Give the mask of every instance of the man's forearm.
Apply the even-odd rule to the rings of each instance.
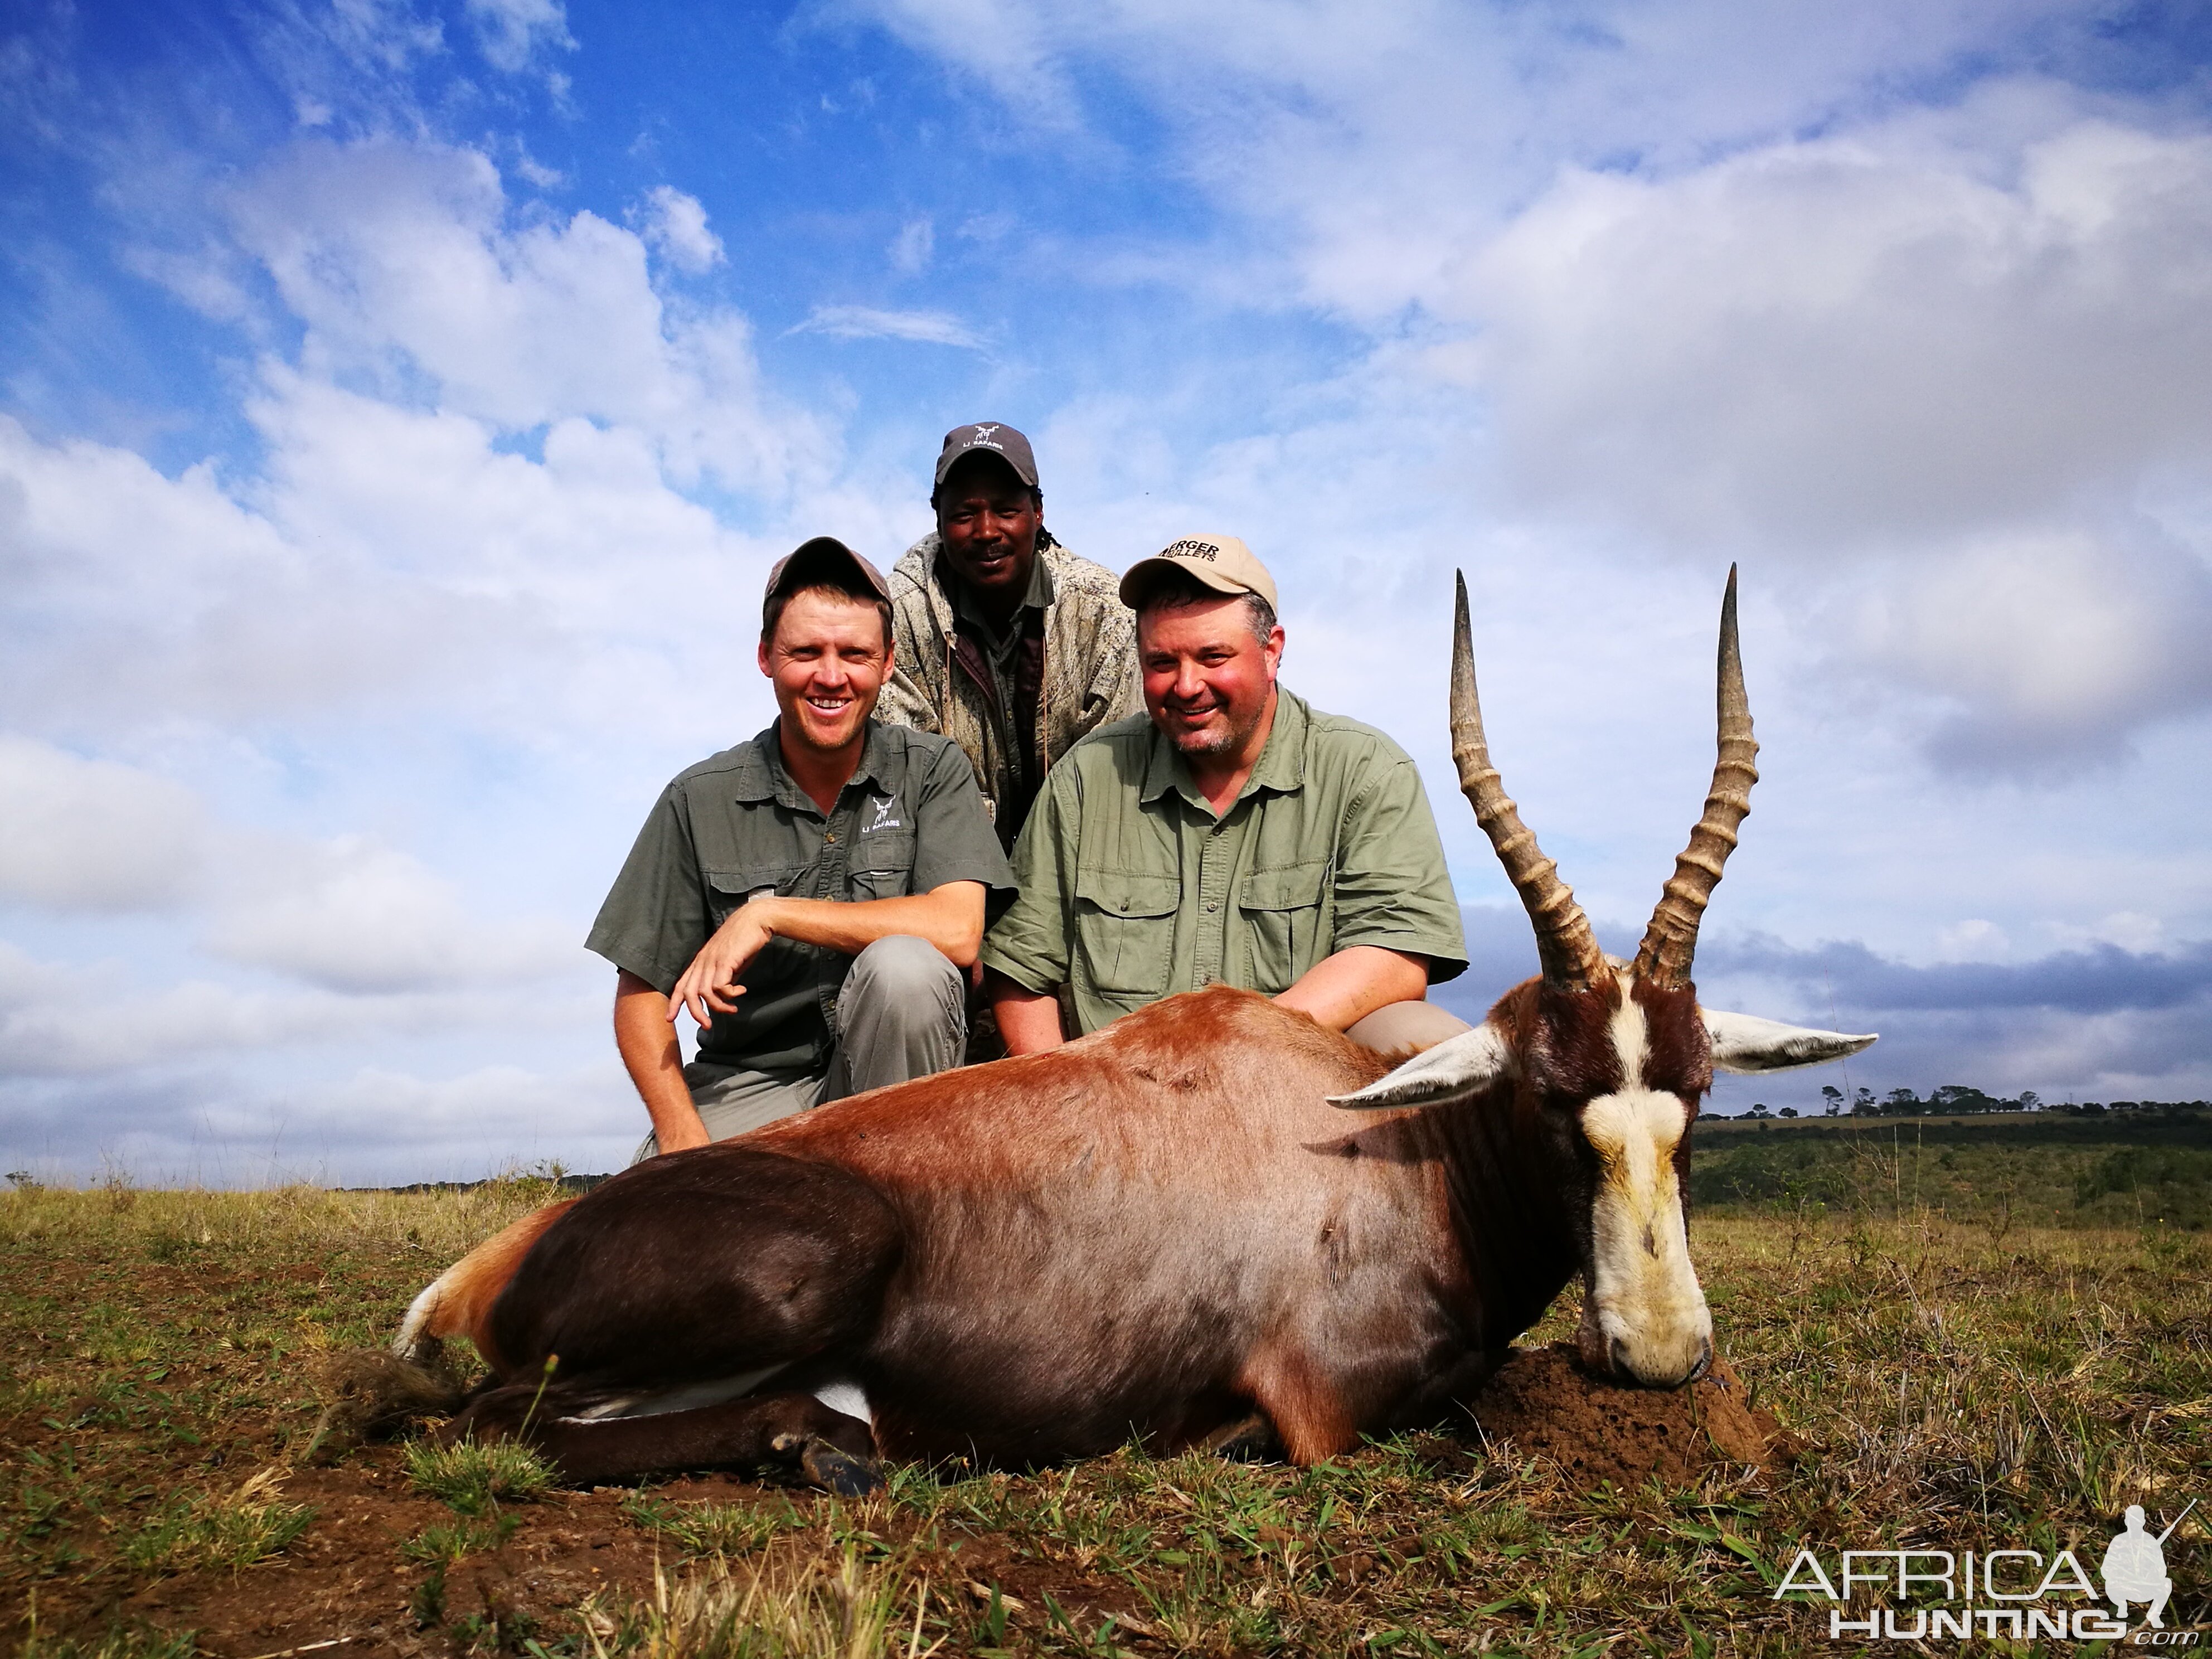
[[[959,968],[970,968],[978,958],[983,930],[985,888],[980,881],[949,883],[927,893],[894,898],[852,902],[780,897],[758,899],[747,908],[772,934],[853,955],[885,937],[901,935],[923,938]]]
[[[1422,1000],[1427,983],[1427,958],[1382,947],[1353,945],[1325,957],[1274,1000],[1281,1005],[1308,1013],[1320,1024],[1340,1031],[1389,1003]]]
[[[1032,992],[1003,975],[992,970],[987,975],[987,988],[999,1030],[1010,1055],[1016,1056],[1043,1052],[1064,1042],[1057,995]]]
[[[643,979],[619,969],[613,1018],[617,1043],[626,1068],[649,1114],[660,1151],[670,1152],[707,1144],[708,1137],[683,1077],[680,1045],[672,1023],[669,1000]]]

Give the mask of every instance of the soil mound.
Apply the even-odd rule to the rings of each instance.
[[[1594,1378],[1581,1368],[1572,1345],[1563,1343],[1540,1348],[1516,1349],[1470,1406],[1486,1436],[1510,1441],[1517,1451],[1555,1461],[1570,1483],[1587,1491],[1608,1481],[1623,1489],[1656,1476],[1667,1485],[1686,1485],[1715,1466],[1751,1465],[1769,1471],[1791,1463],[1802,1447],[1770,1412],[1750,1404],[1747,1389],[1726,1361],[1717,1357],[1707,1376],[1687,1388],[1669,1391],[1626,1388]]]

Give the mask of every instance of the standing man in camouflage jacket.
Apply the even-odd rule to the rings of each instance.
[[[939,529],[906,551],[890,578],[897,669],[880,696],[878,718],[952,738],[970,760],[1000,842],[1011,848],[1051,765],[1095,727],[1142,709],[1132,613],[1121,599],[1115,576],[1066,550],[1043,527],[1036,460],[1026,436],[1001,422],[964,425],[948,434],[937,464],[932,501]]]

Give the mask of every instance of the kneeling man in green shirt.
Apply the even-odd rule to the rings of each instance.
[[[720,1140],[826,1101],[957,1065],[965,1041],[967,983],[994,897],[1006,897],[1012,878],[966,757],[951,738],[878,722],[872,716],[893,658],[889,589],[879,572],[840,541],[813,538],[775,566],[768,582],[758,665],[772,682],[780,715],[769,730],[678,775],[650,815],[586,943],[617,966],[617,1043],[653,1124],[639,1158]],[[684,1065],[673,1020],[687,1006],[700,1027],[697,1059]]]
[[[1273,578],[1239,538],[1186,536],[1127,572],[1120,592],[1135,612],[1146,713],[1103,726],[1055,764],[1014,849],[1018,897],[988,934],[982,951],[999,1024],[1013,1054],[1039,1052],[1064,1040],[1055,988],[1071,986],[1076,1022],[1085,1034],[1164,996],[1218,981],[1258,990],[1378,1049],[1433,1042],[1467,1026],[1425,1000],[1425,988],[1467,967],[1459,913],[1431,813],[1412,760],[1379,731],[1317,710],[1276,683],[1284,642]]]

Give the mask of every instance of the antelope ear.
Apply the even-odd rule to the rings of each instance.
[[[1502,1031],[1486,1021],[1470,1030],[1456,1034],[1402,1064],[1382,1079],[1352,1094],[1328,1097],[1328,1104],[1348,1110],[1438,1106],[1467,1098],[1514,1068],[1514,1053]]]
[[[1864,1049],[1878,1039],[1875,1034],[1856,1036],[1788,1025],[1742,1013],[1700,1009],[1711,1040],[1711,1062],[1716,1069],[1735,1073],[1755,1074],[1794,1069],[1836,1060]]]

